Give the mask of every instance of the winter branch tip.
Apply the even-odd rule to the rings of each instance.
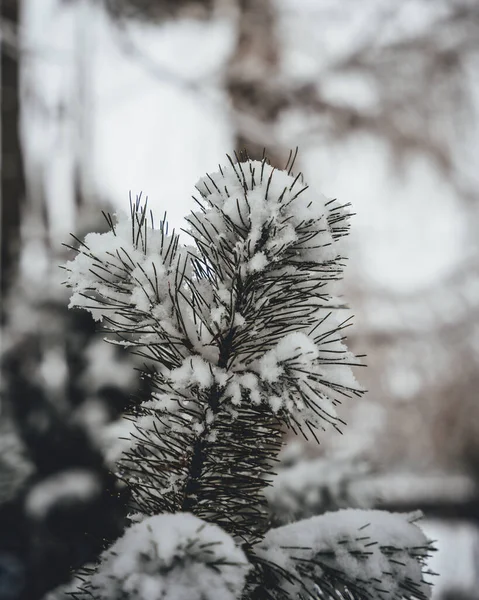
[[[430,547],[420,530],[404,516],[368,511],[339,511],[270,530],[270,514],[265,489],[270,486],[285,427],[315,440],[324,428],[344,425],[338,409],[343,401],[363,394],[351,370],[360,362],[346,347],[344,333],[350,322],[333,291],[344,270],[343,240],[349,229],[349,208],[308,188],[301,174],[292,174],[294,159],[280,172],[265,161],[234,161],[198,181],[195,210],[187,217],[189,245],[162,220],[157,227],[145,204],[131,203],[130,215],[108,217],[110,231],[105,234],[90,233],[78,247],[76,258],[67,264],[67,284],[72,290],[70,306],[87,309],[103,326],[112,342],[123,344],[145,358],[144,376],[151,384],[151,397],[133,403],[128,417],[130,431],[114,466],[131,494],[131,510],[141,517],[102,557],[86,588],[99,598],[204,599],[373,598],[379,600],[426,599],[430,588],[423,580],[424,562]]]

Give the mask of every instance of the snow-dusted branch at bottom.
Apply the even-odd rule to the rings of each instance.
[[[255,548],[255,557],[263,580],[273,582],[274,594],[264,590],[267,598],[275,599],[321,597],[337,598],[341,597],[374,600],[426,599],[430,597],[431,585],[424,580],[426,559],[432,549],[424,534],[413,522],[418,519],[418,514],[406,515],[369,510],[354,510],[350,509],[325,514],[270,530]]]
[[[170,600],[236,600],[241,597],[246,575],[250,567],[243,552],[235,543],[232,537],[216,525],[208,523],[188,513],[154,515],[130,526],[119,540],[104,552],[96,572],[91,578],[86,588],[95,598],[106,600],[125,598],[132,600],[158,600],[164,598]]]

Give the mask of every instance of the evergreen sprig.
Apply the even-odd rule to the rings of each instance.
[[[340,303],[332,296],[331,285],[341,277],[344,264],[340,241],[348,232],[348,208],[309,190],[301,174],[292,175],[294,160],[292,154],[284,171],[277,171],[266,161],[233,161],[198,182],[197,210],[187,218],[192,246],[183,245],[175,232],[169,233],[165,218],[155,230],[153,218],[149,227],[146,206],[139,197],[131,206],[130,217],[107,218],[111,231],[104,235],[90,234],[78,247],[78,256],[67,265],[67,283],[73,291],[70,305],[88,309],[103,325],[111,340],[126,345],[145,358],[145,374],[154,390],[148,402],[139,402],[129,413],[134,429],[117,471],[131,491],[131,509],[152,520],[160,513],[191,513],[205,522],[217,524],[241,548],[252,566],[243,596],[247,598],[363,598],[366,588],[379,600],[396,596],[376,596],[373,584],[341,570],[345,565],[335,554],[332,563],[320,563],[313,545],[306,556],[281,564],[281,547],[263,552],[271,525],[264,490],[270,483],[281,444],[284,426],[318,440],[318,432],[328,426],[338,429],[344,423],[335,410],[343,399],[362,395],[350,369],[359,362],[344,346],[344,331],[350,321],[341,317]],[[414,584],[403,584],[404,598],[422,598]],[[129,584],[126,579],[121,592],[130,599]]]

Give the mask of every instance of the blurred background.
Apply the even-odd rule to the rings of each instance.
[[[355,317],[348,336],[353,350],[368,357],[357,375],[369,394],[347,408],[344,435],[327,435],[319,448],[294,439],[289,443],[271,503],[297,517],[345,506],[425,511],[424,527],[440,548],[430,565],[437,571],[435,599],[479,598],[479,163],[479,2],[475,0],[112,0],[3,0],[1,18],[2,349],[23,358],[22,377],[33,378],[47,399],[91,428],[115,421],[138,384],[134,359],[104,343],[87,317],[67,310],[68,298],[58,266],[68,258],[69,234],[106,229],[100,210],[129,210],[129,195],[144,194],[158,219],[167,211],[171,226],[182,228],[197,178],[225,163],[225,154],[246,149],[251,157],[261,158],[264,147],[274,166],[284,167],[291,148],[300,147],[296,165],[313,187],[354,207],[346,278],[341,290]],[[0,430],[0,501],[10,496],[34,467],[11,423],[15,412],[8,403],[8,374],[3,376]]]

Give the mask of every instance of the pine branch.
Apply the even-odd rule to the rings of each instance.
[[[147,518],[130,526],[122,537],[109,549],[103,553],[99,569],[89,577],[74,598],[97,598],[104,600],[115,598],[129,598],[133,600],[143,600],[147,598],[187,598],[191,600],[201,600],[206,597],[210,600],[237,600],[242,592],[246,574],[250,567],[242,550],[236,546],[233,539],[218,526],[205,522],[190,514],[178,513],[174,515],[162,514]]]
[[[413,524],[419,515],[403,515],[377,511],[355,510],[342,510],[304,520],[269,531],[264,538],[254,549],[249,558],[256,567],[249,583],[257,597],[261,598],[268,581],[273,581],[272,590],[269,597],[279,600],[298,597],[311,598],[348,598],[360,600],[427,600],[430,596],[431,584],[425,581],[426,560],[433,548],[418,527]]]
[[[293,589],[305,598],[321,589],[335,598],[350,596],[361,599],[362,588],[335,564],[323,564],[321,577],[300,562],[282,572],[266,551],[271,535],[265,495],[282,442],[282,428],[286,426],[318,440],[317,432],[329,425],[337,429],[344,423],[335,410],[343,399],[362,395],[350,369],[359,362],[344,347],[344,331],[350,323],[340,316],[342,306],[331,294],[331,284],[342,277],[341,239],[348,233],[347,208],[314,193],[304,183],[301,175],[275,171],[265,160],[234,163],[228,156],[230,164],[203,178],[197,185],[199,210],[187,218],[194,247],[183,246],[175,234],[169,235],[165,219],[157,230],[147,225],[146,210],[139,200],[132,205],[130,218],[109,219],[110,232],[101,236],[91,234],[79,245],[77,258],[67,265],[67,284],[74,289],[70,304],[87,309],[102,323],[114,340],[132,348],[149,362],[145,372],[154,390],[148,402],[140,402],[128,415],[135,423],[129,446],[119,463],[119,476],[131,490],[132,509],[153,518],[160,513],[192,513],[198,518],[221,527],[246,552],[255,565],[255,575],[250,578],[245,597],[286,598]],[[308,576],[313,587],[295,587],[297,580]],[[291,578],[291,589],[282,585]]]

